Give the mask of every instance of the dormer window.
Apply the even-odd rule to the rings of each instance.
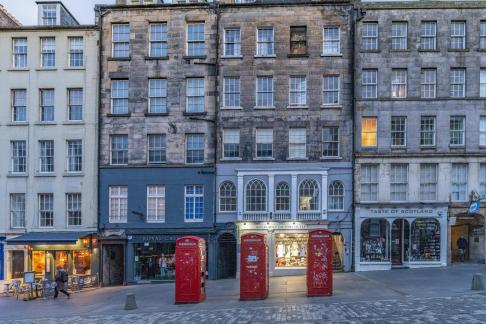
[[[46,4],[42,6],[42,25],[57,25],[57,5],[55,4]]]

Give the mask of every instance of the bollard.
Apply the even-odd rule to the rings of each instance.
[[[482,279],[482,274],[479,273],[475,273],[473,276],[471,289],[474,290],[481,290],[479,291],[485,290],[485,288]]]
[[[126,296],[126,301],[124,309],[127,310],[132,310],[137,309],[137,306],[135,296],[133,293],[128,293]]]

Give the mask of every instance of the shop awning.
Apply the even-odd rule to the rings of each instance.
[[[94,232],[30,232],[7,240],[7,244],[13,245],[20,244],[29,244],[33,245],[40,244],[75,244],[79,239],[91,234]]]

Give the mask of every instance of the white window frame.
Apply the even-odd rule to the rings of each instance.
[[[84,67],[84,38],[81,36],[74,36],[72,37],[68,37],[69,50],[68,57],[68,66],[71,67],[80,68]],[[79,55],[80,55],[80,59],[76,57]],[[73,63],[77,63],[78,64],[73,64]]]
[[[408,70],[406,69],[392,69],[391,80],[391,98],[401,99],[403,98],[407,98],[408,84]]]
[[[206,143],[206,139],[204,134],[198,133],[190,133],[186,134],[185,157],[186,157],[185,162],[187,164],[204,164],[205,160],[206,146],[205,148]],[[202,161],[198,161],[194,162],[194,161],[190,162],[189,159],[189,151],[201,151],[201,148],[194,148],[194,147],[190,149],[189,146],[190,145],[189,140],[191,137],[198,138],[198,139],[202,138]],[[193,157],[191,158],[194,158],[194,154]]]
[[[479,48],[482,50],[486,49],[486,20],[482,20],[480,23],[479,38]]]
[[[240,144],[241,134],[240,129],[234,128],[225,128],[227,129],[223,129],[222,140],[223,138],[222,145],[223,159],[240,159]],[[225,146],[226,144],[233,145],[237,145],[238,148],[237,153],[238,151],[238,156],[227,156]],[[231,131],[235,133],[232,135],[228,135]],[[231,138],[231,143],[226,141]],[[236,136],[238,141],[236,143]]]
[[[407,50],[408,48],[408,22],[404,21],[393,21],[392,23],[391,42],[391,49],[395,51],[400,51]]]
[[[437,121],[435,116],[421,116],[420,127],[420,133],[419,142],[421,147],[435,147],[436,143],[437,129]],[[433,143],[431,144],[422,144],[422,135],[432,132],[433,134]],[[430,129],[425,130],[423,129],[424,123],[422,123],[426,120],[432,120],[433,122],[433,129],[429,130]]]
[[[146,223],[165,223],[166,209],[166,191],[164,185],[147,185],[146,189],[147,195],[147,199],[146,204],[147,202],[146,210],[147,208],[146,217]],[[155,200],[155,217],[151,217],[149,211],[150,201],[151,199]],[[162,200],[163,206],[159,211],[159,204],[159,200]],[[151,193],[151,188],[155,189],[155,193]],[[161,212],[161,214],[158,213]]]
[[[322,55],[324,56],[331,55],[329,56],[336,55],[341,55],[341,28],[338,26],[324,26],[323,31],[323,38]],[[337,30],[337,38],[326,38],[326,30],[333,30],[333,31]],[[337,51],[335,50],[337,47]]]
[[[17,38],[12,38],[12,64],[13,68],[27,68],[28,64],[28,39],[25,37],[15,37]],[[20,48],[25,48],[25,52],[19,52],[16,50]],[[20,46],[17,46],[16,42],[20,41],[18,42],[24,42],[24,44]],[[21,63],[23,64],[18,64]]]
[[[257,27],[256,32],[256,56],[259,57],[274,57],[275,55],[275,32],[274,27],[266,26],[268,27]],[[271,30],[272,32],[272,37],[271,41],[260,41],[259,35],[260,31],[264,31],[262,30]],[[263,48],[264,47],[260,48],[259,44],[269,44],[271,45],[270,49],[270,53],[263,53]],[[268,49],[267,47],[264,48]]]
[[[205,36],[206,31],[205,22],[188,22],[186,28],[186,55],[189,57],[201,57],[206,55],[206,51]],[[198,38],[198,39],[190,37],[189,31],[190,27],[196,26],[196,24],[199,28],[201,24],[203,28],[203,38],[202,40]],[[203,53],[190,52],[190,45],[191,45],[198,46],[194,48],[193,47],[193,51],[197,48],[197,50],[202,43],[202,49]]]
[[[361,202],[375,202],[378,200],[379,192],[379,164],[361,164],[360,187],[361,192],[360,193],[360,198]],[[363,198],[364,194],[363,186],[368,186],[370,190],[367,194],[372,198],[376,198],[367,200]],[[365,179],[365,177],[363,174],[365,169],[369,169],[369,179]],[[372,188],[376,188],[376,197],[372,196],[373,192]],[[373,177],[373,172],[377,171],[376,172],[376,178]]]
[[[38,212],[39,228],[53,228],[54,226],[54,219],[55,221],[54,212],[54,194],[52,193],[39,193],[38,196]],[[52,225],[42,226],[42,213],[49,213],[52,215],[48,218],[51,219],[52,217]],[[50,206],[47,206],[51,208],[49,209],[45,209],[41,208],[41,197],[49,198],[50,201],[48,202]],[[46,205],[45,202],[44,205]]]
[[[274,133],[273,129],[269,128],[257,128],[255,132],[255,159],[273,159],[273,154],[274,152],[273,147],[274,137]],[[260,144],[271,144],[271,153],[273,153],[269,156],[259,156],[258,153],[258,145]],[[270,137],[270,131],[271,133],[271,142],[267,141]],[[262,134],[266,132],[268,133],[266,134]],[[260,141],[263,139],[265,141]]]
[[[82,194],[80,193],[66,193],[65,197],[66,201],[66,223],[68,227],[78,227],[83,226],[82,209]],[[77,225],[70,224],[70,220],[74,217],[70,217],[70,213],[77,213],[75,212],[79,212],[79,216],[80,224],[75,224]],[[79,209],[75,209],[71,208],[70,204],[70,200],[70,196],[74,198],[75,197],[79,197],[79,201],[75,202],[76,203],[79,203]],[[74,205],[74,203],[72,204],[71,205]]]
[[[364,69],[362,70],[361,79],[361,97],[364,99],[374,99],[378,97],[378,70],[376,69]],[[365,74],[367,78],[365,81]]]
[[[340,92],[341,84],[340,86],[341,81],[339,75],[324,75],[322,79],[322,106],[340,106]],[[337,99],[332,102],[326,102],[326,98]]]
[[[111,27],[112,36],[111,39],[112,46],[112,50],[111,54],[113,58],[129,58],[130,56],[130,24],[128,23],[113,23]],[[128,40],[115,40],[115,36],[114,29],[118,26],[127,26],[128,28]],[[127,45],[128,47],[127,51],[127,55],[120,55],[121,52],[125,52],[124,48],[123,51],[119,49],[115,51],[116,46],[118,45]],[[117,33],[117,35],[122,35],[121,33]]]
[[[125,115],[130,113],[129,100],[129,79],[112,79],[111,82],[111,89],[110,93],[111,99],[111,114],[116,115]],[[115,112],[114,107],[115,109],[114,101],[116,100],[126,102],[126,111],[120,112]],[[117,86],[116,88],[114,84],[119,85],[117,84],[123,85],[123,87]],[[124,95],[126,90],[126,96]],[[123,104],[123,109],[125,106]],[[126,88],[125,86],[126,83]]]
[[[451,68],[450,71],[450,97],[453,98],[464,98],[466,95],[466,69],[464,68]]]
[[[83,141],[80,139],[70,139],[66,140],[66,172],[69,173],[79,173],[83,172]],[[71,150],[70,145],[73,144],[79,145],[79,150],[80,148],[81,154],[79,155],[71,155]],[[75,159],[76,160],[75,165],[79,165],[79,170],[75,170],[71,168],[72,164],[71,163],[71,159]]]
[[[370,21],[369,22],[365,22],[362,24],[361,35],[361,50],[366,51],[378,51],[379,49],[379,26],[378,22],[374,22]],[[372,25],[374,30],[376,27],[376,31],[372,30],[371,27]]]
[[[228,76],[223,78],[223,109],[237,109],[241,108],[241,82],[240,77],[232,77]],[[231,97],[231,96],[235,96],[234,101],[239,103],[237,105],[227,105],[227,99]],[[229,102],[233,101],[230,98]]]
[[[479,79],[480,87],[480,97],[482,98],[486,98],[486,68],[481,68],[480,71],[480,81]]]
[[[163,78],[150,78],[148,84],[148,114],[164,114],[168,112],[167,107],[167,100],[168,84],[167,79]],[[153,101],[160,101],[161,105],[159,106],[162,107],[164,111],[153,111],[152,106]],[[160,87],[155,87],[156,85],[160,85]]]
[[[185,185],[184,188],[184,222],[187,223],[203,222],[204,220],[204,186],[202,185]],[[186,208],[187,203],[187,199],[194,199],[194,207],[196,203],[196,198],[201,198],[202,196],[203,213],[202,218],[196,218],[195,207],[194,209],[194,213],[192,218],[187,218],[187,206]],[[188,194],[187,191],[188,187],[193,187],[194,193],[197,186],[202,188],[202,193],[198,193]]]
[[[27,156],[28,152],[27,145],[27,141],[25,140],[11,140],[10,143],[10,152],[11,158],[10,173],[13,174],[23,174],[27,173]],[[18,150],[14,150],[14,147],[15,143],[23,143],[24,147],[23,149],[24,153],[24,156],[14,154],[15,152],[19,152]],[[19,172],[15,171],[16,162],[18,161],[22,161],[23,158],[23,163],[19,163],[18,165],[23,167],[24,171]]]
[[[467,29],[466,22],[464,21],[452,21],[450,25],[450,48],[456,50],[462,50],[466,49],[466,41]]]
[[[38,119],[42,122],[54,122],[55,118],[55,90],[51,88],[47,89],[48,88],[44,89],[39,89],[39,97],[40,103],[39,116],[41,117]],[[49,116],[48,111],[48,109],[52,110],[52,117],[51,119],[47,118]],[[49,99],[48,103],[46,101]]]
[[[83,121],[84,117],[84,90],[81,88],[69,88],[68,91],[68,104],[67,119],[71,122],[79,122]],[[74,116],[74,112],[72,115],[74,108],[80,108],[81,110],[81,118],[79,119],[71,118]],[[75,99],[80,99],[80,105],[79,102],[74,102],[73,97],[74,93],[77,93],[75,92],[80,93],[80,97]]]
[[[419,195],[420,201],[437,201],[438,172],[438,163],[425,163],[420,165],[420,184]],[[434,196],[433,199],[425,199],[424,196],[429,194]],[[430,171],[434,171],[433,178]],[[433,192],[429,189],[434,188]]]
[[[206,109],[205,99],[205,78],[186,78],[186,113],[204,113]],[[191,99],[197,99],[196,105],[194,103],[190,103]],[[199,102],[202,98],[202,111],[199,107]],[[202,81],[202,87],[200,86]],[[195,106],[197,110],[194,109]]]
[[[55,68],[56,64],[56,38],[54,37],[48,36],[50,37],[41,37],[40,40],[40,56],[41,67],[44,68]],[[45,60],[47,57],[52,58],[51,56],[53,56],[52,65],[51,64],[51,60],[49,59]]]
[[[124,185],[111,185],[108,189],[109,201],[108,220],[110,224],[117,223],[127,223],[128,219],[128,186]],[[112,213],[112,199],[116,199],[119,215],[114,216]],[[122,214],[123,201],[126,201],[126,214]],[[117,189],[117,192],[113,193],[114,189]]]
[[[464,202],[468,201],[468,191],[469,169],[469,165],[466,163],[451,163],[451,201],[456,202]],[[465,174],[459,175],[455,173],[459,171],[460,172],[465,171]],[[461,178],[460,180],[457,176],[463,177],[461,176],[465,175],[465,179]],[[465,190],[461,190],[462,187]]]
[[[322,147],[321,158],[325,159],[334,158],[339,158],[340,156],[340,136],[339,127],[337,126],[324,126],[322,129]],[[324,155],[324,146],[328,143],[337,145],[337,155]],[[325,133],[324,135],[326,129],[328,129],[333,132],[334,132],[335,129],[337,133],[337,141],[333,140],[326,140],[325,135]],[[330,135],[334,135],[336,134],[332,134]]]
[[[218,209],[220,213],[233,213],[237,212],[238,204],[238,194],[236,186],[232,181],[226,180],[219,185],[218,196]],[[228,190],[228,186],[230,191],[234,191],[234,196],[225,193],[225,195],[222,194],[223,186],[225,186],[224,190]],[[223,199],[234,199],[234,206],[231,202],[231,205],[227,204],[228,203],[223,204]],[[222,207],[222,206],[227,206],[223,208]],[[231,209],[227,208],[230,207]]]
[[[155,133],[151,134],[147,134],[147,164],[153,165],[154,164],[162,164],[167,163],[167,139],[166,134],[162,133]],[[150,144],[150,138],[154,136],[160,136],[162,140],[162,145],[159,147],[151,147]],[[151,161],[150,158],[150,153],[153,151],[160,151],[161,156],[163,157],[162,160],[158,161]]]
[[[409,195],[409,165],[404,163],[392,163],[390,166],[390,201],[397,202],[403,202],[408,201]],[[404,195],[404,199],[400,199],[395,195]]]
[[[39,173],[46,173],[51,174],[55,172],[55,144],[54,140],[40,140],[38,141],[39,147]],[[43,151],[42,144],[52,143],[52,155],[44,155],[42,151]],[[44,163],[42,163],[50,160],[48,159],[52,159],[52,164]],[[47,171],[46,170],[51,168],[47,166],[51,166],[53,170]]]
[[[437,92],[437,69],[435,68],[425,68],[421,70],[421,98],[429,99],[436,98]]]
[[[155,23],[150,23],[148,32],[149,36],[149,54],[148,52],[149,57],[167,57],[168,55],[168,24],[165,22],[153,22]],[[161,49],[162,53],[165,49],[165,55],[154,55],[153,56],[152,51],[154,44],[159,44],[161,45]],[[152,28],[158,26],[162,27],[161,28],[160,32],[161,33],[157,32],[152,33]],[[153,34],[158,35],[160,34],[160,39],[153,39]],[[164,31],[164,25],[165,27],[165,34]]]
[[[255,104],[256,108],[275,108],[274,103],[274,81],[273,76],[258,76],[256,79],[256,91],[255,100],[256,100]],[[263,80],[264,79],[269,80],[271,87],[271,91],[263,91],[259,86],[259,80]],[[265,105],[259,105],[259,96],[261,95],[265,95],[265,96],[269,95],[270,93],[270,98],[271,102],[269,104]]]
[[[437,21],[421,21],[420,32],[420,50],[425,51],[433,51],[437,50]],[[423,45],[427,44],[427,46]],[[434,46],[429,46],[432,45]]]
[[[10,207],[9,212],[10,210],[10,228],[14,229],[21,228],[25,228],[26,222],[26,193],[10,193],[9,196],[10,200],[9,201]],[[22,202],[18,200],[14,201],[14,197],[17,198],[23,199],[23,208],[19,208],[19,203]],[[19,215],[21,217],[20,222],[18,219]],[[13,220],[17,218],[17,221]]]
[[[288,158],[294,160],[298,160],[307,159],[307,128],[290,128],[288,133],[289,141],[288,154]]]
[[[241,31],[240,27],[229,27],[224,29],[224,57],[241,57]],[[236,32],[237,30],[238,34],[238,39],[235,41],[228,41],[227,37],[228,33],[228,31]],[[229,48],[228,44],[230,44],[235,47],[232,49],[236,52],[232,54],[228,54],[228,48]]]
[[[338,180],[335,180],[330,183],[328,187],[328,206],[329,206],[328,210],[331,211],[344,211],[345,209],[345,188],[343,182]],[[340,204],[342,203],[342,208],[331,208],[333,207],[332,200],[334,199],[338,199],[342,201],[337,203]],[[342,190],[342,195],[338,192],[335,191],[337,190]]]
[[[391,119],[391,147],[406,147],[407,145],[407,117],[405,116],[392,116]],[[399,134],[403,134],[403,144],[394,144],[394,134],[398,135]],[[396,124],[395,124],[395,128],[394,126],[394,121],[399,121],[400,125]],[[396,128],[397,126],[401,129]]]
[[[110,165],[128,165],[129,159],[129,150],[128,135],[126,134],[111,134],[110,137]],[[113,151],[114,153],[113,146],[113,140],[115,137],[120,138],[127,138],[127,150],[126,148],[127,159],[126,163],[114,163],[113,156]],[[116,152],[121,151],[121,149],[117,149]]]
[[[301,107],[307,105],[307,78],[304,76],[290,76],[289,79],[289,106],[294,106]],[[301,85],[304,85],[302,90]]]
[[[479,141],[479,145],[482,147],[486,147],[486,115],[482,115],[481,117],[480,115],[480,119],[479,136],[480,136]]]
[[[450,137],[449,145],[452,146],[461,146],[459,147],[465,146],[466,118],[463,116],[451,116],[450,119],[449,131]],[[459,139],[461,143],[453,143],[453,139]],[[462,128],[455,128],[455,126],[459,126]],[[456,135],[460,135],[457,138]],[[453,123],[456,123],[456,124],[453,125]],[[458,121],[459,123],[458,125],[457,123]]]

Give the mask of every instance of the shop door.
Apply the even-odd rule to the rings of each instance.
[[[396,219],[392,225],[392,233],[391,237],[392,239],[391,250],[392,266],[399,266],[403,265],[403,261],[406,259],[405,252],[408,249],[406,245],[408,245],[408,231],[409,233],[408,221],[403,219]]]
[[[108,286],[115,285],[122,285],[124,281],[124,260],[123,245],[119,244],[110,244],[106,245],[103,245],[103,284]]]
[[[12,261],[12,278],[21,278],[23,277],[24,269],[24,251],[20,250],[16,250],[18,251],[11,251]]]
[[[468,240],[468,244],[470,242],[469,235],[469,231],[470,227],[469,224],[460,224],[462,225],[458,225],[452,226],[451,231],[451,253],[452,261],[455,262],[460,262],[459,249],[458,251],[457,243],[458,239],[462,236]],[[468,259],[468,255],[469,249],[466,249],[466,253],[465,258],[466,262]]]
[[[236,240],[234,236],[230,233],[226,233],[221,235],[218,239],[219,248],[218,265],[219,279],[230,278],[234,278],[236,275]]]

